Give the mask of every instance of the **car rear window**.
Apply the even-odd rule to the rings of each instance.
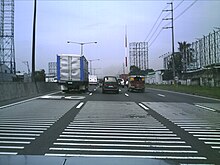
[[[117,82],[116,78],[114,77],[105,77],[104,80],[106,82]]]

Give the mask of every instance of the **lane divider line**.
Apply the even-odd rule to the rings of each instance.
[[[150,109],[144,105],[145,104],[139,103],[139,107],[140,105],[143,109],[148,110]]]
[[[82,102],[78,104],[76,108],[79,109],[84,105],[84,102]]]
[[[202,106],[197,104],[194,106],[198,106],[197,107],[205,109],[211,111],[216,112],[216,110],[208,107]]]
[[[156,94],[161,97],[165,97],[165,95],[160,94]]]

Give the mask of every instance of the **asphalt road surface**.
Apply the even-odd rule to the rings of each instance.
[[[29,155],[64,156],[78,156],[103,157],[124,157],[160,159],[169,161],[173,161],[178,164],[209,165],[214,164],[218,165],[220,161],[220,100],[213,99],[153,89],[146,89],[144,93],[132,92],[128,92],[126,88],[121,88],[119,94],[110,93],[102,94],[101,88],[96,86],[91,86],[89,92],[85,93],[65,93],[59,92],[0,106],[0,155]]]

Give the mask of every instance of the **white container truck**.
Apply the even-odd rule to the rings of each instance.
[[[80,55],[74,54],[58,54],[57,57],[57,79],[60,85],[61,85],[61,90],[64,92],[73,91],[87,91],[88,89],[89,82],[88,77],[88,62],[85,57]]]

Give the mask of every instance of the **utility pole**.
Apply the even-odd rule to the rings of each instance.
[[[34,10],[33,25],[33,31],[32,46],[32,81],[35,81],[35,41],[36,27],[36,14],[37,0],[34,0]]]
[[[174,13],[173,6],[173,2],[169,2],[171,3],[166,3],[171,5],[171,9],[169,10],[162,10],[166,12],[171,12],[171,18],[166,18],[162,20],[171,20],[171,27],[165,27],[162,29],[167,29],[171,28],[172,30],[172,65],[173,65],[172,69],[173,73],[173,79],[175,84],[175,75],[176,77],[175,68],[175,62],[174,57],[175,57],[174,53],[175,55],[174,49],[175,45],[174,44],[174,16],[173,11]]]

